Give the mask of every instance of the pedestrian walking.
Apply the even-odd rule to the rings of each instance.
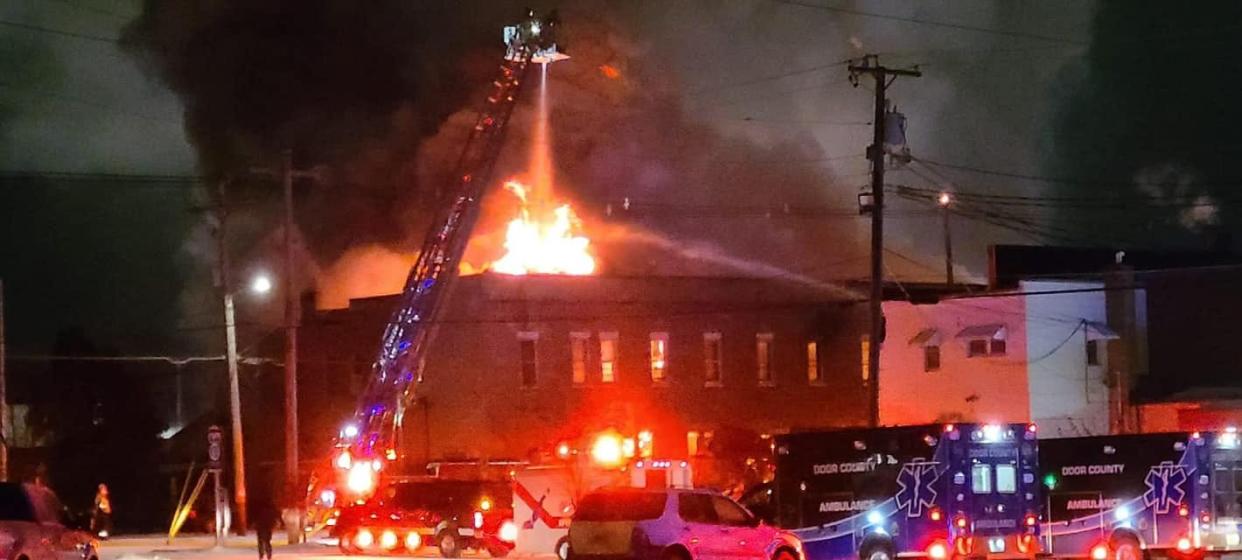
[[[112,527],[112,517],[113,509],[111,503],[110,495],[106,484],[100,483],[98,487],[94,502],[94,507],[92,519],[92,530],[100,539],[107,539],[110,535]]]
[[[254,506],[251,517],[251,521],[256,533],[259,560],[272,558],[272,534],[278,520],[277,510],[269,498],[261,497],[252,502]]]

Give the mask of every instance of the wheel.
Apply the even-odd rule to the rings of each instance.
[[[459,557],[461,553],[460,544],[460,539],[457,534],[455,529],[448,529],[441,532],[437,539],[437,543],[441,556],[445,558],[455,558]]]
[[[773,560],[798,560],[797,556],[794,553],[787,549],[781,549],[777,551],[773,557]]]
[[[1109,547],[1112,554],[1112,560],[1144,560],[1144,554],[1138,539],[1131,535],[1121,534],[1123,535],[1115,535],[1111,540]]]
[[[569,560],[571,552],[568,538],[567,536],[559,539],[554,548],[555,556],[560,560]]]
[[[346,555],[353,555],[354,551],[352,547],[352,541],[348,535],[344,535],[339,538],[338,545],[341,552]]]
[[[661,556],[661,560],[692,560],[688,552],[680,548],[666,549]]]
[[[872,544],[861,550],[859,556],[860,560],[893,560],[893,555],[889,547],[883,544]]]
[[[503,558],[509,554],[510,550],[509,548],[504,546],[498,545],[494,545],[486,547],[486,551],[490,557],[495,558]]]

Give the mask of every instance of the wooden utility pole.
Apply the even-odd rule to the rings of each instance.
[[[286,482],[287,502],[296,515],[296,522],[286,531],[290,545],[302,542],[301,518],[302,509],[299,505],[299,449],[297,361],[298,357],[298,324],[300,320],[300,294],[295,291],[296,282],[294,278],[294,241],[293,183],[294,175],[291,150],[285,149],[282,154],[281,175],[284,197],[284,268],[283,281],[285,297],[285,323],[286,341],[284,365],[285,380],[286,458]]]
[[[952,198],[949,193],[945,192],[939,195],[937,202],[941,209],[942,215],[942,224],[945,259],[946,285],[950,288],[954,287],[955,283],[953,268],[953,257],[950,224],[950,206],[952,203]]]
[[[872,161],[871,184],[872,206],[871,243],[870,335],[867,346],[867,381],[869,393],[869,425],[879,427],[880,346],[884,337],[884,329],[882,308],[883,296],[883,226],[886,118],[887,106],[886,89],[897,76],[919,77],[921,73],[916,70],[892,69],[880,66],[877,55],[867,55],[860,61],[849,65],[851,81],[856,86],[858,76],[865,74],[874,77],[875,89],[873,128],[873,144],[867,148],[867,157]]]
[[[219,185],[218,240],[220,276],[224,302],[227,368],[229,381],[229,388],[234,485],[234,499],[237,509],[237,529],[244,535],[247,525],[247,497],[244,452],[244,442],[240,398],[234,298],[227,235],[228,215],[229,211],[226,188],[227,182],[222,180]]]

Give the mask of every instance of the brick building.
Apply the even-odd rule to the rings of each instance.
[[[622,431],[653,430],[656,454],[675,456],[699,453],[710,438],[721,433],[771,434],[793,429],[859,425],[866,423],[867,395],[862,372],[862,337],[867,329],[866,307],[853,292],[769,280],[690,277],[510,276],[483,274],[459,278],[451,294],[403,425],[404,454],[412,464],[434,459],[522,459],[579,434],[611,427]],[[352,409],[356,393],[364,386],[382,327],[398,301],[392,296],[354,300],[347,309],[318,311],[304,319],[302,371],[303,403],[305,430],[326,442]]]

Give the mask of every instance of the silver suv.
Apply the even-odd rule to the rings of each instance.
[[[727,496],[704,490],[674,489],[642,489],[624,488],[603,490],[588,494],[579,503],[569,528],[569,559],[574,560],[605,560],[624,559],[647,560],[735,560],[742,558],[757,560],[803,560],[802,545],[794,535],[764,524]]]

